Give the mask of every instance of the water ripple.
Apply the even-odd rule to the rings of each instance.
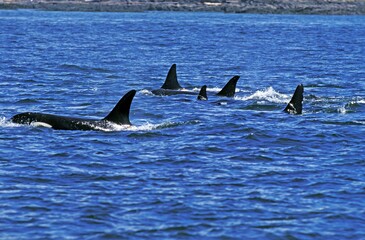
[[[307,16],[156,12],[136,13],[96,13],[11,10],[1,12],[0,55],[0,185],[0,239],[7,239],[108,239],[364,239],[364,172],[365,163],[363,159],[365,94],[363,53],[365,25],[362,16]],[[131,127],[113,126],[105,131],[58,131],[40,127],[19,125],[9,122],[10,117],[21,112],[32,111],[99,119],[104,118],[123,94],[132,89],[139,90],[131,106]],[[173,63],[177,64],[178,79],[183,86],[197,93],[202,85],[208,85],[208,101],[196,101],[197,95],[154,96],[150,90],[159,88],[165,79],[168,69]],[[303,115],[287,115],[282,112],[296,87],[300,82],[305,86]],[[241,75],[234,98],[221,98],[215,95],[233,75]]]

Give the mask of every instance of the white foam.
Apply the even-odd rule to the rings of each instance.
[[[0,117],[0,126],[3,127],[17,127],[21,125],[12,122],[8,120],[7,121],[5,117]]]
[[[221,91],[221,88],[215,87],[213,88],[207,88],[207,91],[213,92],[217,92],[217,93]]]
[[[207,88],[207,91],[211,92],[215,92],[217,93],[221,91],[223,89],[219,87],[214,87],[212,88]],[[235,91],[235,93],[237,93],[241,91],[239,88],[236,88]],[[195,90],[200,91],[200,87],[199,89],[197,88],[192,89],[195,91],[197,91]]]
[[[175,123],[165,123],[157,124],[145,123],[139,126],[135,125],[121,125],[110,123],[108,127],[106,128],[98,126],[92,126],[96,129],[95,130],[105,131],[105,132],[124,131],[138,132],[141,131],[151,131],[159,128],[163,128],[168,127],[171,125],[175,125]]]
[[[193,88],[192,90],[193,92],[197,92],[198,93],[199,92],[201,88]]]
[[[141,93],[147,95],[153,95],[152,92],[146,89],[143,89],[139,91]]]
[[[237,96],[234,98],[237,100],[247,101],[248,100],[259,100],[271,102],[276,103],[288,103],[286,102],[290,101],[290,96],[285,94],[281,94],[281,93],[275,91],[274,88],[270,87],[267,88],[263,90],[259,90],[252,94],[248,96],[241,97]]]
[[[191,92],[191,90],[184,88],[180,89],[179,90],[179,91],[184,92]],[[197,91],[199,91],[198,89]]]
[[[338,107],[337,112],[341,114],[346,114],[347,112],[347,110],[345,106],[339,108]]]
[[[139,126],[133,125],[117,125],[115,129],[117,131],[150,131],[157,128],[158,126],[158,124],[145,123],[145,124]]]

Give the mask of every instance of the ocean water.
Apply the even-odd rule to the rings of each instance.
[[[93,13],[0,10],[0,239],[365,239],[365,34],[365,16],[243,15],[239,14],[151,12],[143,13]],[[42,127],[18,125],[8,121],[14,114],[30,111],[96,119],[105,117],[123,94],[132,89],[138,90],[130,109],[131,128],[117,128],[107,131],[59,131]],[[197,101],[195,95],[154,96],[150,91],[161,86],[172,63],[177,63],[177,74],[181,85],[198,93],[200,86],[208,85],[208,101]],[[296,87],[301,82],[305,89],[302,115],[289,115],[282,112]],[[219,98],[214,95],[233,75],[241,75],[234,99]]]

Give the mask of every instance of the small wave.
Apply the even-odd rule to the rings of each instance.
[[[81,71],[92,71],[106,73],[112,72],[108,69],[98,67],[94,67],[82,66],[71,64],[61,64],[60,67],[68,70]]]
[[[86,70],[85,68],[77,65],[71,64],[61,64],[60,67],[63,68],[70,70]]]
[[[340,89],[345,88],[341,85],[334,84],[322,83],[319,83],[315,84],[307,84],[306,87],[309,88],[336,88]]]
[[[25,104],[32,103],[38,103],[40,102],[35,99],[25,98],[27,99],[22,99],[16,102],[17,103]]]
[[[353,121],[346,121],[342,122],[338,121],[321,121],[325,124],[333,125],[346,126],[350,126],[355,125],[353,126],[361,125],[365,125],[365,120],[357,120]]]
[[[273,87],[269,87],[263,90],[259,90],[252,94],[248,96],[242,97],[236,96],[235,99],[238,100],[246,101],[249,100],[262,100],[275,103],[286,103],[290,100],[290,96],[276,92]]]

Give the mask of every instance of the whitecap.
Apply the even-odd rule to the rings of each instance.
[[[276,103],[288,103],[286,102],[290,101],[290,95],[282,94],[278,92],[275,91],[273,87],[269,87],[263,90],[259,90],[252,94],[248,96],[241,97],[237,96],[234,98],[237,100],[247,101],[248,100],[258,100],[271,102]]]

